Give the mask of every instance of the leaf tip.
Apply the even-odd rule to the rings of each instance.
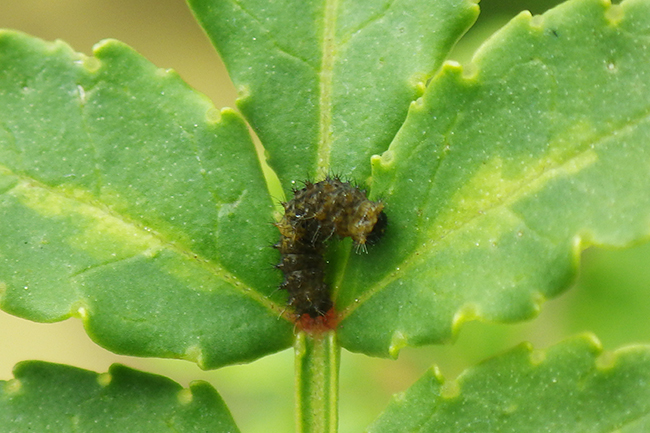
[[[401,331],[397,330],[392,334],[391,341],[388,352],[390,357],[394,359],[397,359],[402,348],[408,346],[408,339],[406,335]]]
[[[101,67],[102,63],[98,58],[94,57],[92,57],[84,56],[84,57],[81,62],[80,62],[82,66],[88,73],[93,74],[97,72]]]
[[[429,374],[437,381],[441,384],[445,382],[445,379],[440,369],[437,365],[433,364],[429,369]]]
[[[238,121],[243,124],[243,121],[240,116],[236,111],[231,108],[225,107],[220,110],[212,106],[206,111],[206,122],[213,124],[218,124],[222,123],[226,121]]]
[[[76,317],[80,319],[85,323],[89,318],[88,306],[84,303],[76,302],[70,307],[70,314],[72,317]]]
[[[595,245],[594,234],[588,231],[584,230],[578,234],[574,236],[571,240],[571,252],[572,264],[574,269],[578,269],[580,264],[582,252],[590,246]]]
[[[454,380],[448,380],[443,383],[441,390],[441,397],[445,399],[453,399],[458,397],[461,393],[461,389],[458,381]]]
[[[610,4],[605,13],[605,17],[609,23],[613,26],[617,26],[623,20],[624,16],[624,10],[623,6],[619,4],[613,5]]]
[[[463,70],[463,66],[458,62],[453,60],[449,60],[445,61],[441,69],[445,72],[455,73],[459,75],[461,74]]]
[[[603,349],[600,341],[593,333],[585,333],[568,339],[567,342],[572,343],[574,347],[578,348],[582,351],[587,351],[597,356],[601,356]],[[529,353],[529,360],[532,366],[538,366],[546,362],[550,354],[552,359],[554,352],[561,346],[554,346],[547,349],[534,349],[531,343],[525,342],[518,346]],[[611,357],[615,358],[615,354],[611,354],[609,358],[605,357],[602,361],[604,366],[612,362]]]
[[[117,46],[124,46],[126,45],[116,39],[108,38],[101,40],[92,47],[92,51],[94,56],[100,56],[103,52],[111,49]]]
[[[9,43],[13,42],[11,40],[19,37],[24,36],[22,33],[15,30],[9,29],[0,29],[0,43],[2,44]]]
[[[205,360],[202,348],[198,345],[191,345],[186,350],[183,358],[190,361],[194,362],[202,369],[206,369]]]
[[[543,363],[546,359],[546,352],[545,350],[537,349],[533,350],[531,346],[531,349],[529,357],[531,365],[536,366],[537,366]],[[530,347],[530,343],[525,343],[528,344]]]
[[[589,347],[593,352],[598,354],[602,353],[603,349],[602,343],[596,335],[590,332],[586,332],[577,337],[577,338],[584,341],[585,345]]]
[[[100,373],[102,374],[98,374],[96,379],[98,384],[102,387],[104,388],[109,386],[112,381],[112,375],[109,373]]]
[[[5,386],[3,388],[3,394],[10,398],[13,396],[19,395],[22,389],[22,382],[18,379],[12,379],[5,382]]]
[[[545,27],[544,26],[545,19],[543,15],[537,15],[531,16],[529,12],[529,14],[524,16],[524,17],[529,19],[529,25],[532,29],[537,30],[541,30]]]
[[[530,296],[531,301],[532,305],[532,316],[536,316],[539,315],[542,309],[542,305],[547,301],[547,297],[543,293],[539,291],[533,291]]]
[[[427,88],[427,84],[429,77],[422,73],[417,73],[410,77],[409,82],[409,86],[414,89],[417,96],[418,97],[422,96]]]
[[[616,366],[617,362],[617,357],[615,352],[606,351],[601,353],[596,359],[595,364],[597,369],[601,372],[612,370]]]
[[[237,105],[245,104],[248,99],[250,98],[251,94],[251,90],[249,86],[247,85],[238,85],[236,90],[238,96],[236,100]]]
[[[391,397],[391,399],[395,404],[400,405],[407,403],[407,395],[405,391],[400,392],[396,393]]]
[[[178,73],[177,71],[172,68],[157,68],[154,73],[154,75],[158,78],[166,80],[178,80],[182,81],[182,79]]]
[[[192,403],[193,399],[193,394],[191,390],[186,388],[182,388],[176,395],[178,403],[182,406],[186,406]]]
[[[222,111],[224,110],[219,110],[214,107],[210,107],[206,112],[206,121],[211,124],[217,124],[221,122],[222,116]]]
[[[465,65],[463,65],[457,62],[452,60],[447,60],[443,65],[442,71],[446,74],[453,77],[455,81],[459,82],[464,81],[474,81],[478,78],[480,70],[478,64],[474,61]]]
[[[476,81],[478,78],[480,69],[477,64],[472,62],[464,66],[463,69],[462,75],[464,80],[471,81]]]
[[[474,303],[466,303],[458,309],[454,316],[452,320],[452,334],[456,336],[460,328],[465,322],[476,320],[481,317],[481,313],[478,304]]]
[[[377,168],[381,168],[385,170],[390,168],[394,162],[394,151],[388,150],[379,155],[373,155],[371,159],[372,165]]]

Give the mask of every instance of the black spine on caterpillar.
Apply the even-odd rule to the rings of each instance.
[[[327,240],[334,236],[341,238],[350,236],[357,247],[365,249],[366,244],[374,242],[379,239],[385,230],[387,222],[382,203],[368,200],[365,192],[337,178],[329,178],[317,183],[307,182],[303,189],[294,191],[294,198],[284,204],[285,214],[282,220],[276,224],[281,234],[280,240],[275,246],[281,252],[282,260],[276,267],[284,272],[284,280],[280,288],[289,291],[288,303],[299,317],[306,314],[313,318],[324,315],[332,308],[333,304],[328,286],[324,283],[326,262],[324,257]]]

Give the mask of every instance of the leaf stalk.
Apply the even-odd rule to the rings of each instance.
[[[338,428],[338,387],[340,359],[340,348],[334,331],[316,334],[310,334],[299,330],[294,344],[295,354],[296,389],[296,432],[301,433],[336,433]]]

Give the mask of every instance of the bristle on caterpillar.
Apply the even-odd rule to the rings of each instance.
[[[294,191],[294,199],[282,204],[285,210],[284,217],[276,225],[280,232],[280,241],[274,246],[281,252],[282,260],[276,267],[284,272],[284,280],[280,287],[289,293],[288,304],[299,318],[308,315],[313,319],[325,315],[334,307],[329,288],[324,281],[326,266],[325,258],[326,242],[334,236],[340,238],[351,237],[358,251],[366,249],[366,245],[376,242],[384,233],[387,223],[387,218],[383,210],[383,203],[368,200],[365,191],[339,179],[329,177],[318,183],[306,182],[304,188]]]

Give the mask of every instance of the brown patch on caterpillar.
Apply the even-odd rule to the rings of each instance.
[[[338,316],[334,308],[330,308],[324,315],[319,315],[315,317],[312,317],[308,314],[304,314],[298,317],[296,321],[296,326],[307,333],[316,336],[321,335],[330,330],[334,330],[337,327],[339,320]]]
[[[334,236],[340,238],[351,237],[357,248],[365,250],[367,244],[375,242],[383,235],[387,222],[383,203],[368,200],[365,192],[347,182],[343,182],[338,178],[328,178],[318,183],[306,182],[304,189],[294,191],[294,198],[283,204],[285,214],[281,221],[276,223],[281,235],[280,240],[275,246],[281,252],[282,260],[276,267],[284,272],[284,280],[280,287],[289,293],[288,304],[298,317],[298,324],[304,328],[335,329],[337,321],[334,312],[329,287],[324,283],[326,265],[325,258],[326,242]]]

